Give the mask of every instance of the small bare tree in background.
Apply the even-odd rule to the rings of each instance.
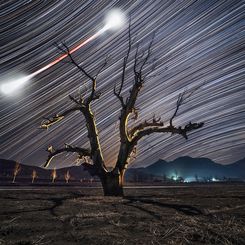
[[[100,138],[96,123],[95,116],[92,107],[92,103],[100,98],[101,93],[96,90],[97,77],[106,65],[107,61],[99,68],[96,76],[93,76],[86,71],[84,67],[78,64],[71,55],[68,46],[64,44],[60,49],[68,55],[70,64],[72,64],[91,81],[92,86],[89,95],[85,96],[81,94],[77,97],[69,96],[70,100],[74,102],[74,106],[68,109],[61,114],[57,114],[51,118],[47,118],[41,123],[41,128],[47,129],[54,124],[62,120],[69,114],[78,111],[85,117],[88,134],[88,139],[90,143],[90,148],[83,148],[66,144],[64,148],[54,150],[51,146],[48,149],[49,155],[44,167],[47,167],[55,156],[65,152],[77,153],[79,160],[82,160],[84,168],[93,176],[98,176],[101,181],[105,195],[118,196],[123,196],[123,183],[124,175],[130,160],[136,155],[136,150],[138,142],[145,137],[154,133],[164,134],[167,133],[180,135],[186,139],[188,138],[188,133],[203,126],[203,123],[189,123],[182,127],[176,127],[173,122],[181,105],[189,98],[192,92],[186,91],[180,94],[177,100],[175,111],[166,126],[161,119],[154,116],[149,120],[143,121],[129,130],[128,122],[130,118],[138,119],[138,111],[135,106],[139,94],[144,84],[146,77],[154,70],[154,66],[149,72],[143,72],[149,60],[151,53],[153,38],[145,52],[139,52],[139,46],[137,46],[134,56],[134,68],[133,66],[134,80],[133,85],[126,99],[122,95],[122,91],[125,81],[126,72],[132,47],[131,35],[129,26],[129,41],[127,53],[123,61],[121,79],[119,85],[114,87],[114,94],[118,100],[121,106],[121,110],[119,120],[120,142],[120,146],[115,166],[112,170],[108,170],[104,160],[100,144]]]
[[[66,183],[68,184],[71,177],[69,170],[68,169],[64,176]]]
[[[52,183],[54,183],[57,177],[57,175],[56,168],[54,168],[51,173]]]
[[[37,171],[34,169],[33,168],[32,175],[32,183],[34,183],[34,182],[37,177]]]
[[[12,183],[15,183],[16,177],[21,170],[21,167],[19,162],[16,162],[15,167],[13,173],[13,178]]]

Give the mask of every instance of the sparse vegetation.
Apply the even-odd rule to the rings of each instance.
[[[83,189],[79,191],[71,188],[67,189],[63,188],[47,190],[17,191],[0,191],[0,244],[50,244],[54,245],[67,244],[126,244],[175,244],[245,244],[245,190],[244,185],[211,185],[204,187],[194,186],[190,188],[148,189],[125,189],[125,197],[103,197],[100,189]]]

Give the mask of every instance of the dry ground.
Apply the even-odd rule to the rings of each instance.
[[[87,245],[94,244],[126,244],[175,244],[245,244],[245,185],[211,185],[189,187],[154,189],[126,189],[124,198],[103,197],[100,189],[64,188],[21,190],[0,190],[0,244],[17,244],[21,245],[35,244],[39,245],[44,244],[60,245],[65,244],[83,244]]]

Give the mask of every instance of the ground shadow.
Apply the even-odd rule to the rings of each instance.
[[[160,216],[153,212],[142,207],[143,206],[136,205],[134,205],[138,203],[149,204],[163,208],[168,208],[173,209],[186,215],[192,215],[190,216],[199,215],[203,215],[204,213],[199,209],[190,205],[180,204],[168,203],[164,203],[154,200],[145,198],[144,196],[140,196],[128,197],[126,196],[123,198],[129,201],[124,204],[127,205],[133,206],[139,209],[148,213],[158,219],[160,219]]]
[[[34,212],[47,211],[48,211],[54,216],[59,216],[55,213],[55,209],[63,205],[65,201],[78,198],[80,198],[86,196],[80,193],[74,192],[69,195],[70,196],[62,197],[54,197],[38,198],[34,198],[24,199],[24,201],[38,201],[36,200],[43,201],[52,202],[53,204],[52,206],[45,208],[21,210],[19,211],[12,211],[2,212],[1,211],[0,216],[3,215],[17,214]],[[15,200],[19,200],[19,199],[11,197],[6,197],[3,199]]]

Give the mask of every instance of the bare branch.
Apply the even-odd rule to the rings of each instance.
[[[130,134],[131,138],[134,137],[135,134],[137,134],[137,132],[146,128],[151,127],[159,127],[164,126],[164,124],[161,120],[161,117],[157,118],[156,118],[154,114],[152,121],[148,121],[146,120],[143,122],[134,127],[130,130]]]
[[[66,50],[66,53],[70,59],[71,63],[75,65],[82,73],[92,81],[92,84],[90,96],[87,99],[86,104],[88,105],[94,100],[99,98],[98,93],[95,97],[96,85],[96,78],[92,76],[81,66],[74,60],[72,54],[71,54],[68,46],[64,43],[62,43],[62,44],[64,48],[61,48],[61,50]],[[104,64],[100,70],[98,71],[100,72],[102,68],[103,69],[106,64]]]
[[[120,87],[118,92],[120,95],[125,79],[125,73],[127,65],[128,60],[132,45],[131,42],[131,24],[129,21],[128,36],[128,50],[125,58],[124,59],[123,66],[122,77]]]
[[[44,166],[45,168],[48,167],[53,158],[58,155],[64,152],[73,152],[78,154],[80,158],[81,157],[86,156],[91,156],[91,153],[89,149],[82,148],[70,146],[71,145],[66,144],[65,147],[66,148],[57,149],[59,150],[54,150],[52,146],[49,146],[47,150],[49,153],[48,158],[45,163]]]
[[[134,148],[131,144],[132,136],[128,130],[128,121],[131,114],[133,113],[134,115],[133,119],[137,120],[138,116],[138,110],[134,107],[139,93],[143,86],[144,81],[142,74],[142,70],[148,59],[151,53],[151,49],[153,38],[149,45],[147,55],[144,59],[144,52],[139,56],[139,46],[136,47],[136,51],[134,59],[134,83],[132,88],[129,93],[128,97],[124,103],[123,99],[120,95],[120,90],[117,94],[118,99],[121,101],[122,107],[120,118],[120,137],[121,145],[119,151],[116,167],[122,171],[126,168],[129,159],[129,155],[133,152]],[[124,65],[123,69],[125,72],[125,69],[128,57],[126,56],[124,60]],[[129,38],[129,52],[131,48],[131,38]],[[142,63],[138,71],[137,67],[141,63]],[[124,82],[122,82],[120,89],[121,89]],[[122,81],[124,78],[124,72],[123,74]],[[115,94],[115,88],[114,91]]]
[[[131,40],[131,21],[129,21],[128,36],[128,48],[126,56],[124,57],[122,73],[121,81],[118,91],[116,91],[116,85],[115,83],[114,90],[114,95],[118,98],[121,103],[121,104],[124,109],[125,105],[123,99],[122,95],[121,97],[121,93],[125,80],[125,76],[127,65],[128,60],[132,45]]]
[[[147,54],[144,60],[143,61],[139,71],[140,74],[142,71],[142,70],[147,62],[151,54],[151,50],[155,35],[154,33],[151,40],[151,42],[150,42],[147,50]]]
[[[138,54],[139,46],[137,46],[135,55],[134,60],[134,66],[135,82],[131,90],[130,89],[130,94],[126,101],[127,113],[128,114],[132,113],[134,106],[135,108],[135,103],[137,99],[139,91],[142,89],[144,81],[144,79],[142,75],[142,70],[144,66],[149,58],[151,54],[151,49],[154,38],[154,34],[148,47],[147,54],[146,56],[142,62],[142,64],[139,70],[137,70],[137,68],[138,60],[143,58],[144,54],[144,52],[140,58],[139,59]]]
[[[108,62],[108,58],[109,60],[108,56],[107,56],[104,62],[100,68],[99,69],[96,75],[95,74],[95,78],[96,80],[98,76],[103,70],[106,66]]]
[[[167,127],[161,127],[164,125],[160,118],[156,119],[154,115],[152,122],[153,123],[150,123],[146,121],[145,122],[138,125],[134,128],[131,130],[131,134],[133,145],[136,145],[139,140],[143,137],[150,134],[155,133],[167,133],[178,134],[182,135],[185,139],[188,139],[187,133],[191,131],[202,127],[204,124],[203,122],[199,123],[191,123],[191,122],[183,127],[178,127],[173,126],[173,120],[176,116],[180,106],[187,102],[187,101],[197,89],[198,89],[203,85],[194,88],[194,89],[187,91],[187,90],[182,93],[179,94],[178,97],[176,104],[176,108],[173,115],[170,119],[169,124],[171,124]]]
[[[79,100],[74,98],[72,95],[69,95],[70,100],[77,104],[78,105],[82,108],[85,108],[84,100],[82,96],[81,97],[81,93],[80,95],[79,98],[80,96]]]
[[[95,118],[90,105],[92,101],[97,99],[99,98],[101,94],[100,92],[96,92],[96,78],[92,76],[81,66],[74,60],[67,45],[63,43],[63,47],[64,47],[67,54],[70,59],[71,63],[75,65],[82,73],[92,81],[92,85],[90,94],[86,100],[84,101],[82,97],[79,101],[74,98],[70,95],[70,99],[76,103],[81,104],[82,104],[82,108],[80,105],[80,110],[83,114],[85,118],[86,122],[86,126],[88,131],[88,137],[90,142],[91,150],[91,158],[94,164],[93,166],[97,169],[97,174],[99,174],[106,170],[102,153],[99,140],[98,132],[95,120]],[[107,59],[106,61],[99,70],[96,76],[102,71],[105,66],[107,62]]]
[[[137,44],[135,53],[134,62],[134,74],[138,73],[137,72],[137,68],[138,56],[139,44]]]
[[[173,126],[163,127],[154,127],[148,128],[138,132],[136,136],[133,138],[132,143],[133,145],[137,145],[138,141],[144,137],[144,136],[149,135],[153,133],[167,133],[178,134],[182,136],[186,139],[188,139],[187,133],[193,131],[193,130],[201,128],[204,124],[203,122],[199,123],[191,123],[191,122],[184,127],[179,127],[177,128]]]
[[[126,107],[125,106],[123,99],[123,97],[119,94],[121,93],[116,92],[116,84],[115,84],[113,92],[114,92],[114,94],[119,100],[121,104],[122,108]]]
[[[192,96],[195,91],[196,91],[206,83],[202,84],[198,86],[197,86],[190,90],[186,90],[182,93],[179,94],[178,97],[176,104],[176,107],[174,113],[170,119],[170,121],[169,121],[171,128],[173,125],[173,119],[176,117],[180,107],[187,102],[190,97]]]
[[[156,63],[155,58],[152,62],[152,65],[150,70],[144,75],[143,80],[146,80],[146,78],[152,78],[157,76],[161,74],[156,74],[149,76],[151,73],[155,71],[156,67]]]
[[[183,102],[183,94],[185,93],[180,93],[178,96],[178,98],[176,104],[176,108],[173,115],[170,119],[170,126],[173,127],[173,120],[176,116],[179,109]]]
[[[81,71],[82,71],[83,74],[91,80],[93,80],[91,81],[95,80],[82,66],[78,65],[78,64],[73,58],[72,53],[71,55],[70,50],[68,46],[63,42],[62,44],[66,51],[65,53],[67,54],[70,59],[72,64],[73,64]]]
[[[61,114],[57,114],[53,117],[49,118],[43,118],[45,119],[41,124],[40,128],[45,129],[47,129],[54,124],[61,121],[61,120],[65,118],[64,117],[73,112],[81,109],[81,107],[74,107],[65,111]]]

